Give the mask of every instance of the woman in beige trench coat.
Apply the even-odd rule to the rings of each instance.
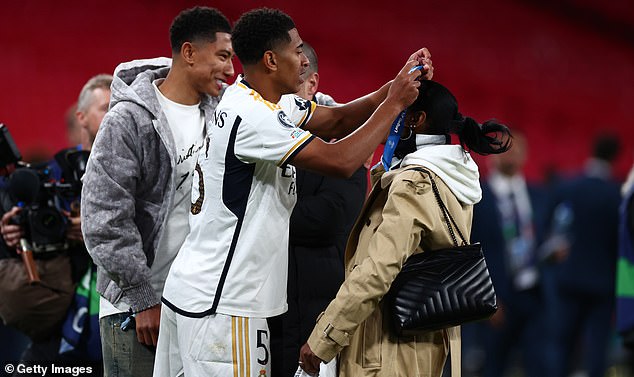
[[[506,126],[490,121],[481,125],[471,118],[462,116],[458,111],[456,99],[444,86],[432,81],[422,81],[418,98],[408,109],[405,119],[405,128],[397,152],[392,165],[394,169],[386,173],[381,166],[373,172],[373,189],[350,235],[345,256],[346,278],[336,297],[318,318],[316,326],[300,353],[300,365],[308,374],[316,374],[320,361],[328,362],[340,352],[338,375],[348,377],[379,376],[399,377],[441,376],[451,343],[453,353],[460,355],[459,328],[421,332],[413,336],[396,337],[390,330],[390,325],[383,313],[382,300],[407,258],[416,253],[454,246],[453,242],[431,187],[430,175],[435,180],[442,198],[464,236],[468,238],[471,230],[472,206],[481,199],[478,168],[466,150],[481,154],[502,153],[510,147],[510,132]],[[450,134],[457,134],[461,145],[450,145]],[[453,377],[459,374],[459,364],[454,365]],[[411,169],[419,166],[424,172]]]

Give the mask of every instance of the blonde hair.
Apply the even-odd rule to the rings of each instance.
[[[90,105],[92,101],[92,95],[93,91],[99,88],[106,89],[110,89],[113,80],[113,76],[108,74],[99,74],[89,79],[80,92],[77,104],[77,111],[86,111]]]

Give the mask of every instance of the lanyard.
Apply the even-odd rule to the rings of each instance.
[[[396,118],[393,122],[390,130],[390,134],[387,139],[381,159],[385,172],[389,171],[392,161],[393,155],[400,138],[403,128],[406,112],[404,109]],[[422,65],[412,67],[409,72],[410,74],[416,70],[422,69]]]

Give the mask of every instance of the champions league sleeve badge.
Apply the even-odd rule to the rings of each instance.
[[[310,101],[308,100],[306,100],[300,97],[295,96],[294,101],[295,99],[295,103],[300,110],[303,111],[304,111],[310,108]]]

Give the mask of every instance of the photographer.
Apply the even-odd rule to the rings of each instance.
[[[0,316],[5,324],[20,330],[33,341],[22,356],[24,361],[55,360],[60,340],[60,327],[73,296],[75,279],[72,279],[71,260],[69,254],[60,250],[39,254],[34,264],[39,276],[39,282],[31,284],[23,262],[20,258],[17,250],[20,240],[26,237],[24,227],[11,220],[19,217],[23,209],[17,208],[6,187],[0,193],[2,208],[4,214],[0,223],[0,232],[4,241],[3,254],[0,263]]]
[[[89,311],[91,296],[98,297],[90,283],[94,272],[84,245],[81,231],[79,207],[80,180],[87,158],[87,151],[81,151],[82,146],[61,150],[49,164],[32,165],[11,174],[0,189],[0,208],[4,213],[0,221],[0,233],[4,242],[0,242],[0,316],[5,323],[18,329],[30,337],[32,342],[22,356],[22,361],[31,362],[51,361],[76,362],[101,360],[97,314]],[[112,76],[102,74],[91,78],[85,85],[80,93],[75,115],[82,128],[85,149],[89,149],[95,137],[102,119],[108,109]],[[24,263],[18,257],[25,244],[33,244],[34,266],[40,281],[27,274]],[[60,221],[55,223],[62,231],[60,243],[52,238],[38,249],[36,238],[47,236],[52,225],[46,221],[59,217]],[[43,195],[49,206],[15,206],[25,191],[33,191],[39,200]],[[47,214],[45,209],[54,213],[38,222],[40,212]],[[26,180],[30,175],[39,177],[39,181],[33,182]],[[82,285],[75,290],[81,279]]]

